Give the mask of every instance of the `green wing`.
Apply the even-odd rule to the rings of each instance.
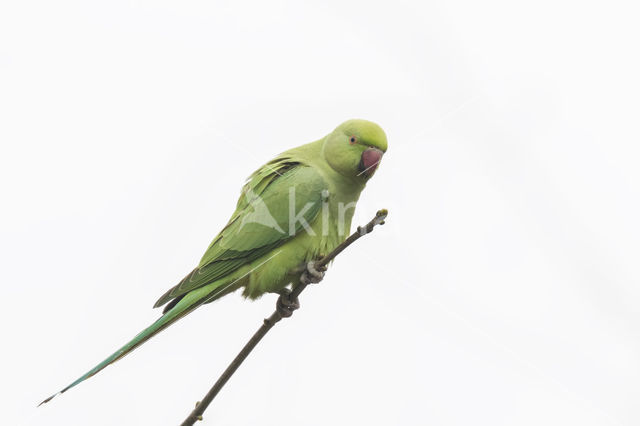
[[[168,291],[155,303],[154,307],[158,307],[191,291],[220,279],[267,253],[295,236],[298,232],[305,232],[303,223],[299,220],[290,226],[290,209],[295,206],[292,218],[298,216],[310,224],[320,212],[323,197],[322,193],[327,187],[321,175],[311,167],[284,158],[272,161],[254,173],[244,187],[235,212],[229,222],[213,241],[202,258],[200,264],[179,283]]]

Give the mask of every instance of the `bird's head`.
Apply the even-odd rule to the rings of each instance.
[[[372,122],[359,119],[352,119],[341,124],[330,134],[325,139],[323,150],[324,157],[332,169],[346,177],[366,182],[374,173],[378,167],[383,155],[387,149],[387,136],[380,126]]]

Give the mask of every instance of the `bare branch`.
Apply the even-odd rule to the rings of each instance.
[[[183,421],[182,426],[190,426],[194,425],[196,421],[201,420],[204,412],[219,392],[254,348],[275,324],[287,316],[283,316],[283,310],[277,305],[276,310],[272,313],[270,317],[265,319],[263,324],[250,339],[218,379],[202,400],[196,404],[196,406],[185,420]],[[373,219],[363,227],[358,227],[356,231],[347,238],[330,253],[314,263],[314,267],[318,270],[324,270],[328,264],[332,260],[346,248],[362,236],[372,232],[375,226],[384,224],[386,218],[388,213],[386,208],[378,211]],[[303,278],[299,284],[287,295],[280,297],[287,297],[292,304],[311,281]]]

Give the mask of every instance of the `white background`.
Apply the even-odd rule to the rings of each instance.
[[[90,368],[158,317],[151,304],[191,269],[232,211],[243,180],[257,167],[285,149],[320,138],[349,117],[376,120],[388,133],[390,150],[360,200],[355,223],[363,223],[381,206],[391,210],[387,224],[340,255],[322,284],[306,291],[293,318],[278,325],[244,364],[205,414],[205,425],[637,425],[640,421],[640,307],[639,82],[637,10],[622,2],[492,1],[378,2],[307,2],[4,1],[0,7],[0,240],[2,425],[174,425],[180,422],[274,306],[274,296],[250,304],[235,294],[192,314],[120,362],[41,408],[34,405]]]

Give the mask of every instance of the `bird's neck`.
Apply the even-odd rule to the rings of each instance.
[[[333,169],[325,159],[323,150],[325,138],[300,146],[291,150],[292,157],[303,163],[316,168],[333,188],[335,192],[340,194],[346,199],[357,201],[361,191],[365,188],[366,181],[357,176],[350,177],[342,175]]]

